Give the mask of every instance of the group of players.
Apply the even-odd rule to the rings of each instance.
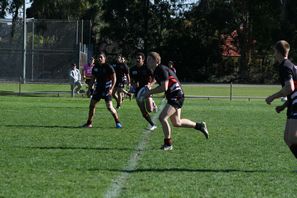
[[[92,68],[92,75],[88,83],[89,87],[93,89],[90,102],[87,122],[82,127],[91,128],[92,126],[93,120],[97,103],[102,99],[104,99],[108,110],[113,117],[117,128],[123,128],[117,112],[112,103],[112,96],[114,96],[117,102],[117,109],[121,105],[125,82],[130,83],[135,95],[139,94],[139,92],[144,86],[147,90],[143,96],[146,100],[137,100],[137,104],[144,118],[150,125],[149,130],[155,130],[157,127],[151,118],[149,113],[153,111],[157,111],[157,107],[151,95],[158,93],[165,93],[167,103],[160,113],[159,120],[161,123],[164,135],[164,142],[161,149],[166,150],[172,150],[172,134],[168,119],[170,119],[174,127],[182,127],[195,129],[203,133],[206,138],[209,136],[206,124],[205,122],[194,122],[188,119],[181,118],[181,110],[184,100],[184,93],[180,83],[174,71],[170,68],[161,64],[161,58],[159,54],[155,52],[150,52],[146,60],[144,53],[138,53],[136,56],[136,65],[129,70],[126,64],[125,64],[122,56],[117,56],[117,63],[114,67],[107,63],[105,52],[100,52],[95,60],[94,66]],[[159,86],[152,86],[157,82]],[[129,95],[131,93],[124,93]]]
[[[167,103],[161,111],[159,118],[164,134],[164,143],[161,148],[164,150],[172,150],[172,132],[168,120],[170,119],[173,127],[182,127],[193,128],[203,133],[207,139],[209,135],[205,122],[194,122],[188,119],[181,118],[181,111],[184,101],[184,93],[180,83],[174,71],[170,68],[161,64],[161,56],[156,52],[150,52],[145,60],[144,54],[140,53],[136,55],[137,64],[129,70],[120,56],[118,59],[118,64],[115,68],[124,71],[120,74],[116,75],[115,69],[112,66],[106,63],[106,55],[100,52],[97,61],[92,69],[92,77],[90,80],[90,87],[95,86],[90,103],[88,120],[83,126],[91,129],[96,106],[101,99],[105,100],[107,108],[113,116],[117,128],[122,128],[117,111],[112,104],[112,96],[123,91],[123,87],[122,83],[125,81],[131,82],[136,94],[145,86],[148,90],[142,94],[145,100],[136,100],[143,117],[147,120],[150,125],[149,129],[153,130],[157,128],[155,124],[152,120],[149,113],[157,108],[152,98],[152,94],[164,93],[167,100]],[[287,41],[281,40],[274,45],[274,56],[276,61],[279,65],[279,73],[282,89],[266,98],[266,103],[270,105],[275,98],[287,97],[287,101],[281,105],[276,107],[277,114],[287,108],[287,120],[284,135],[284,139],[293,154],[297,158],[297,68],[288,58],[290,49],[290,45]],[[122,98],[116,100],[118,109],[121,104]],[[153,86],[156,81],[158,86]],[[123,76],[128,76],[125,80]]]
[[[210,137],[205,122],[194,122],[188,119],[181,118],[181,111],[184,101],[184,93],[180,83],[174,71],[168,67],[161,64],[161,56],[156,52],[150,52],[145,60],[144,54],[140,53],[136,55],[137,65],[131,68],[129,74],[128,68],[124,68],[126,76],[132,75],[128,78],[128,82],[131,82],[136,94],[145,86],[148,90],[142,94],[145,100],[138,100],[137,103],[141,112],[143,117],[147,120],[150,125],[150,130],[156,129],[156,125],[152,120],[149,113],[157,108],[152,98],[152,94],[164,93],[167,100],[167,103],[161,111],[159,118],[164,134],[164,142],[161,149],[166,150],[172,150],[172,132],[168,120],[170,119],[173,127],[180,127],[193,128],[203,133],[206,138]],[[276,98],[287,97],[287,101],[281,105],[276,107],[276,112],[279,113],[287,107],[287,120],[284,135],[284,139],[294,156],[297,158],[297,71],[297,67],[288,59],[290,48],[288,41],[280,40],[274,45],[274,54],[275,60],[279,65],[279,73],[282,89],[266,98],[266,103],[271,104]],[[91,129],[96,105],[101,99],[105,100],[107,109],[110,111],[115,121],[117,128],[122,128],[118,114],[112,104],[112,96],[118,88],[123,88],[119,84],[115,87],[118,78],[120,78],[119,83],[121,83],[121,77],[116,75],[115,69],[110,65],[106,63],[106,55],[100,52],[92,70],[92,77],[90,81],[90,87],[95,86],[93,94],[90,101],[88,121],[83,126]],[[120,106],[122,99],[117,100],[117,106]],[[156,81],[158,86],[153,86]]]

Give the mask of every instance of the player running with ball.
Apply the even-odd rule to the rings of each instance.
[[[161,59],[160,55],[156,52],[150,52],[147,58],[147,65],[154,73],[154,77],[159,86],[146,92],[145,96],[147,97],[152,94],[160,93],[164,92],[167,100],[167,104],[162,111],[159,117],[160,122],[161,122],[164,135],[164,143],[160,149],[167,150],[173,150],[172,141],[172,131],[169,124],[168,119],[170,119],[174,127],[193,128],[202,132],[207,139],[209,136],[206,124],[205,122],[198,122],[196,123],[188,119],[181,118],[181,109],[183,105],[184,99],[184,94],[180,83],[174,72],[167,67],[161,64]]]
[[[276,43],[274,47],[274,54],[276,62],[279,64],[279,73],[282,89],[270,96],[266,98],[266,103],[270,105],[274,99],[283,97],[287,97],[287,101],[282,105],[276,107],[276,112],[279,113],[287,107],[287,118],[284,135],[284,139],[286,143],[295,157],[297,158],[297,88],[296,90],[297,82],[297,68],[288,58],[290,47],[289,42],[282,40]]]
[[[133,88],[134,86],[136,97],[136,101],[144,119],[149,123],[149,125],[147,129],[151,131],[155,130],[157,127],[151,118],[149,114],[150,113],[154,111],[156,112],[157,111],[157,107],[151,96],[150,97],[142,98],[142,92],[146,90],[147,88],[148,87],[152,85],[153,75],[153,74],[150,69],[148,69],[146,65],[144,63],[145,59],[145,55],[142,53],[138,53],[136,56],[136,66],[132,67],[130,70],[131,84]]]

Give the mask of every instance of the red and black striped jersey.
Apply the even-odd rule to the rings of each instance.
[[[171,69],[166,66],[162,65],[158,65],[160,66],[157,66],[154,72],[154,77],[158,84],[160,84],[165,81],[168,80],[168,88],[165,93],[166,95],[167,96],[175,92],[183,92],[181,85],[175,73]]]

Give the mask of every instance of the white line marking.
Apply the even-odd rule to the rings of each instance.
[[[104,196],[106,198],[114,198],[119,197],[119,196],[126,181],[129,177],[130,172],[136,170],[137,165],[147,145],[151,132],[147,130],[144,130],[141,138],[133,153],[131,155],[129,159],[128,164],[125,168],[122,169],[122,173],[115,179],[113,181],[111,185],[108,189]],[[161,111],[162,111],[166,104],[166,100],[164,99],[163,99],[159,108],[158,112],[153,115],[152,119],[155,123],[156,120],[159,116]]]

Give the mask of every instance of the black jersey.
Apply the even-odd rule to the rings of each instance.
[[[96,81],[96,89],[103,91],[108,91],[112,86],[112,77],[115,72],[113,67],[110,65],[105,63],[105,64],[100,65],[98,64],[95,65],[92,70],[92,75],[95,77]]]
[[[154,77],[158,84],[162,84],[160,83],[163,82],[167,80],[169,81],[167,90],[165,93],[167,99],[173,97],[174,97],[177,95],[183,95],[183,91],[180,83],[175,73],[169,68],[163,65],[158,65],[160,66],[157,66],[154,72]]]
[[[130,68],[130,74],[131,82],[135,84],[136,83],[140,80],[137,79],[139,79],[138,75],[139,77],[139,71],[141,67],[134,66]]]
[[[115,69],[114,67],[115,71],[117,80],[117,83],[123,83],[127,81],[127,76],[129,72],[129,69],[127,65],[123,63],[118,63],[115,65]]]
[[[140,67],[135,66],[130,69],[130,76],[131,80],[134,84],[138,83],[139,85],[140,86],[136,88],[139,89],[152,82],[153,76],[153,72],[145,66],[142,66]]]
[[[295,88],[295,89],[292,93],[287,96],[288,100],[288,109],[287,114],[289,118],[297,118],[297,68],[290,60],[286,59],[282,61],[279,66],[279,72],[280,82],[282,86],[284,86],[286,81],[291,80],[293,80]]]

